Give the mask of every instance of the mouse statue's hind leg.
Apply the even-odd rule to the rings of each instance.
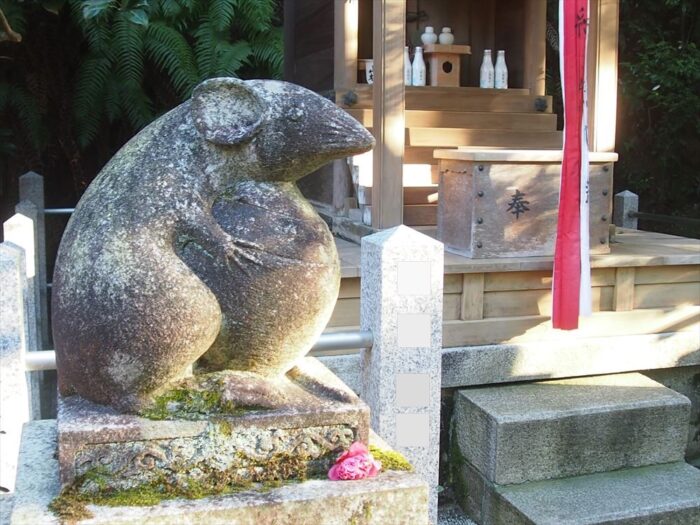
[[[64,254],[54,279],[53,326],[59,370],[59,388],[63,395],[77,394],[90,401],[112,406],[124,412],[134,413],[151,404],[155,395],[185,375],[191,363],[207,350],[219,332],[222,317],[218,302],[211,292],[175,255],[141,249],[145,245],[134,238],[134,247],[103,245],[91,261]],[[128,274],[113,267],[114,260],[130,260]],[[156,275],[139,269],[152,267],[146,262],[152,259],[161,267]],[[80,243],[78,238],[72,248]]]

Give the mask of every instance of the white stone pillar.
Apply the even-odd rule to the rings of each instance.
[[[361,329],[371,331],[374,339],[373,348],[362,350],[362,397],[370,406],[372,428],[393,447],[407,457],[430,487],[431,523],[437,523],[437,495],[440,435],[440,406],[444,253],[442,243],[403,225],[362,238],[361,262]]]
[[[10,491],[14,490],[15,478],[22,428],[23,424],[29,420],[30,412],[29,400],[30,396],[24,360],[27,342],[25,318],[25,306],[26,285],[24,252],[20,247],[8,242],[2,242],[0,246],[0,320],[0,486]]]
[[[32,215],[36,211],[32,203],[26,202],[22,214],[16,214],[3,223],[3,232],[5,241],[22,250],[23,254],[23,271],[24,285],[23,299],[24,309],[23,320],[26,337],[24,347],[26,351],[42,350],[36,317],[38,294],[36,287],[35,224],[32,218],[26,215]],[[40,377],[36,374],[31,374],[31,411],[32,419],[41,419],[41,407],[40,394],[41,390]]]

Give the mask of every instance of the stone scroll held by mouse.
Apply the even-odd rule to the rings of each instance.
[[[279,81],[214,78],[200,84],[189,99],[140,131],[110,160],[84,194],[68,224],[58,252],[53,286],[52,321],[61,396],[75,396],[134,415],[155,409],[156,400],[186,384],[202,391],[216,389],[215,402],[225,399],[230,405],[277,406],[296,402],[284,379],[318,338],[329,319],[337,297],[340,278],[338,255],[329,229],[295,186],[298,179],[332,160],[368,151],[375,144],[370,132],[332,102],[302,87]]]

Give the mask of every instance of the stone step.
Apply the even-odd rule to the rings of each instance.
[[[504,486],[494,485],[467,463],[460,468],[460,478],[462,490],[458,495],[461,504],[469,517],[481,525],[585,525],[603,524],[646,525],[696,525],[700,523],[700,470],[681,462],[566,478]]]
[[[503,485],[615,470],[623,468],[681,461],[685,451],[690,403],[687,398],[638,373],[624,374],[459,390],[455,397],[455,439],[463,458],[471,463],[490,481]]]

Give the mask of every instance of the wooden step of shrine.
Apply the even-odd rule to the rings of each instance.
[[[476,112],[552,113],[552,96],[539,96],[531,95],[527,89],[513,89],[503,90],[462,87],[405,87],[405,110],[424,110]],[[346,109],[372,109],[372,86],[359,85],[352,88],[337,89],[335,95],[337,104]]]
[[[434,226],[437,221],[437,204],[410,204],[403,207],[403,224],[410,226]],[[366,224],[371,224],[371,205],[364,205],[359,209],[352,209],[349,213],[350,218]]]
[[[450,128],[534,131],[556,131],[557,121],[556,115],[551,113],[503,113],[481,112],[452,111],[409,110],[405,114],[406,128]],[[351,109],[346,110],[367,128],[372,127],[373,109]]]
[[[429,186],[412,186],[403,188],[403,201],[404,205],[425,205],[429,204],[433,205],[437,203],[438,185],[431,185]],[[357,196],[358,204],[363,205],[372,205],[372,187],[359,186]]]
[[[490,129],[425,128],[409,128],[408,133],[407,145],[414,146],[441,147],[457,147],[467,145],[475,147],[482,147],[535,148],[539,149],[548,148],[562,148],[562,131],[533,131]]]

